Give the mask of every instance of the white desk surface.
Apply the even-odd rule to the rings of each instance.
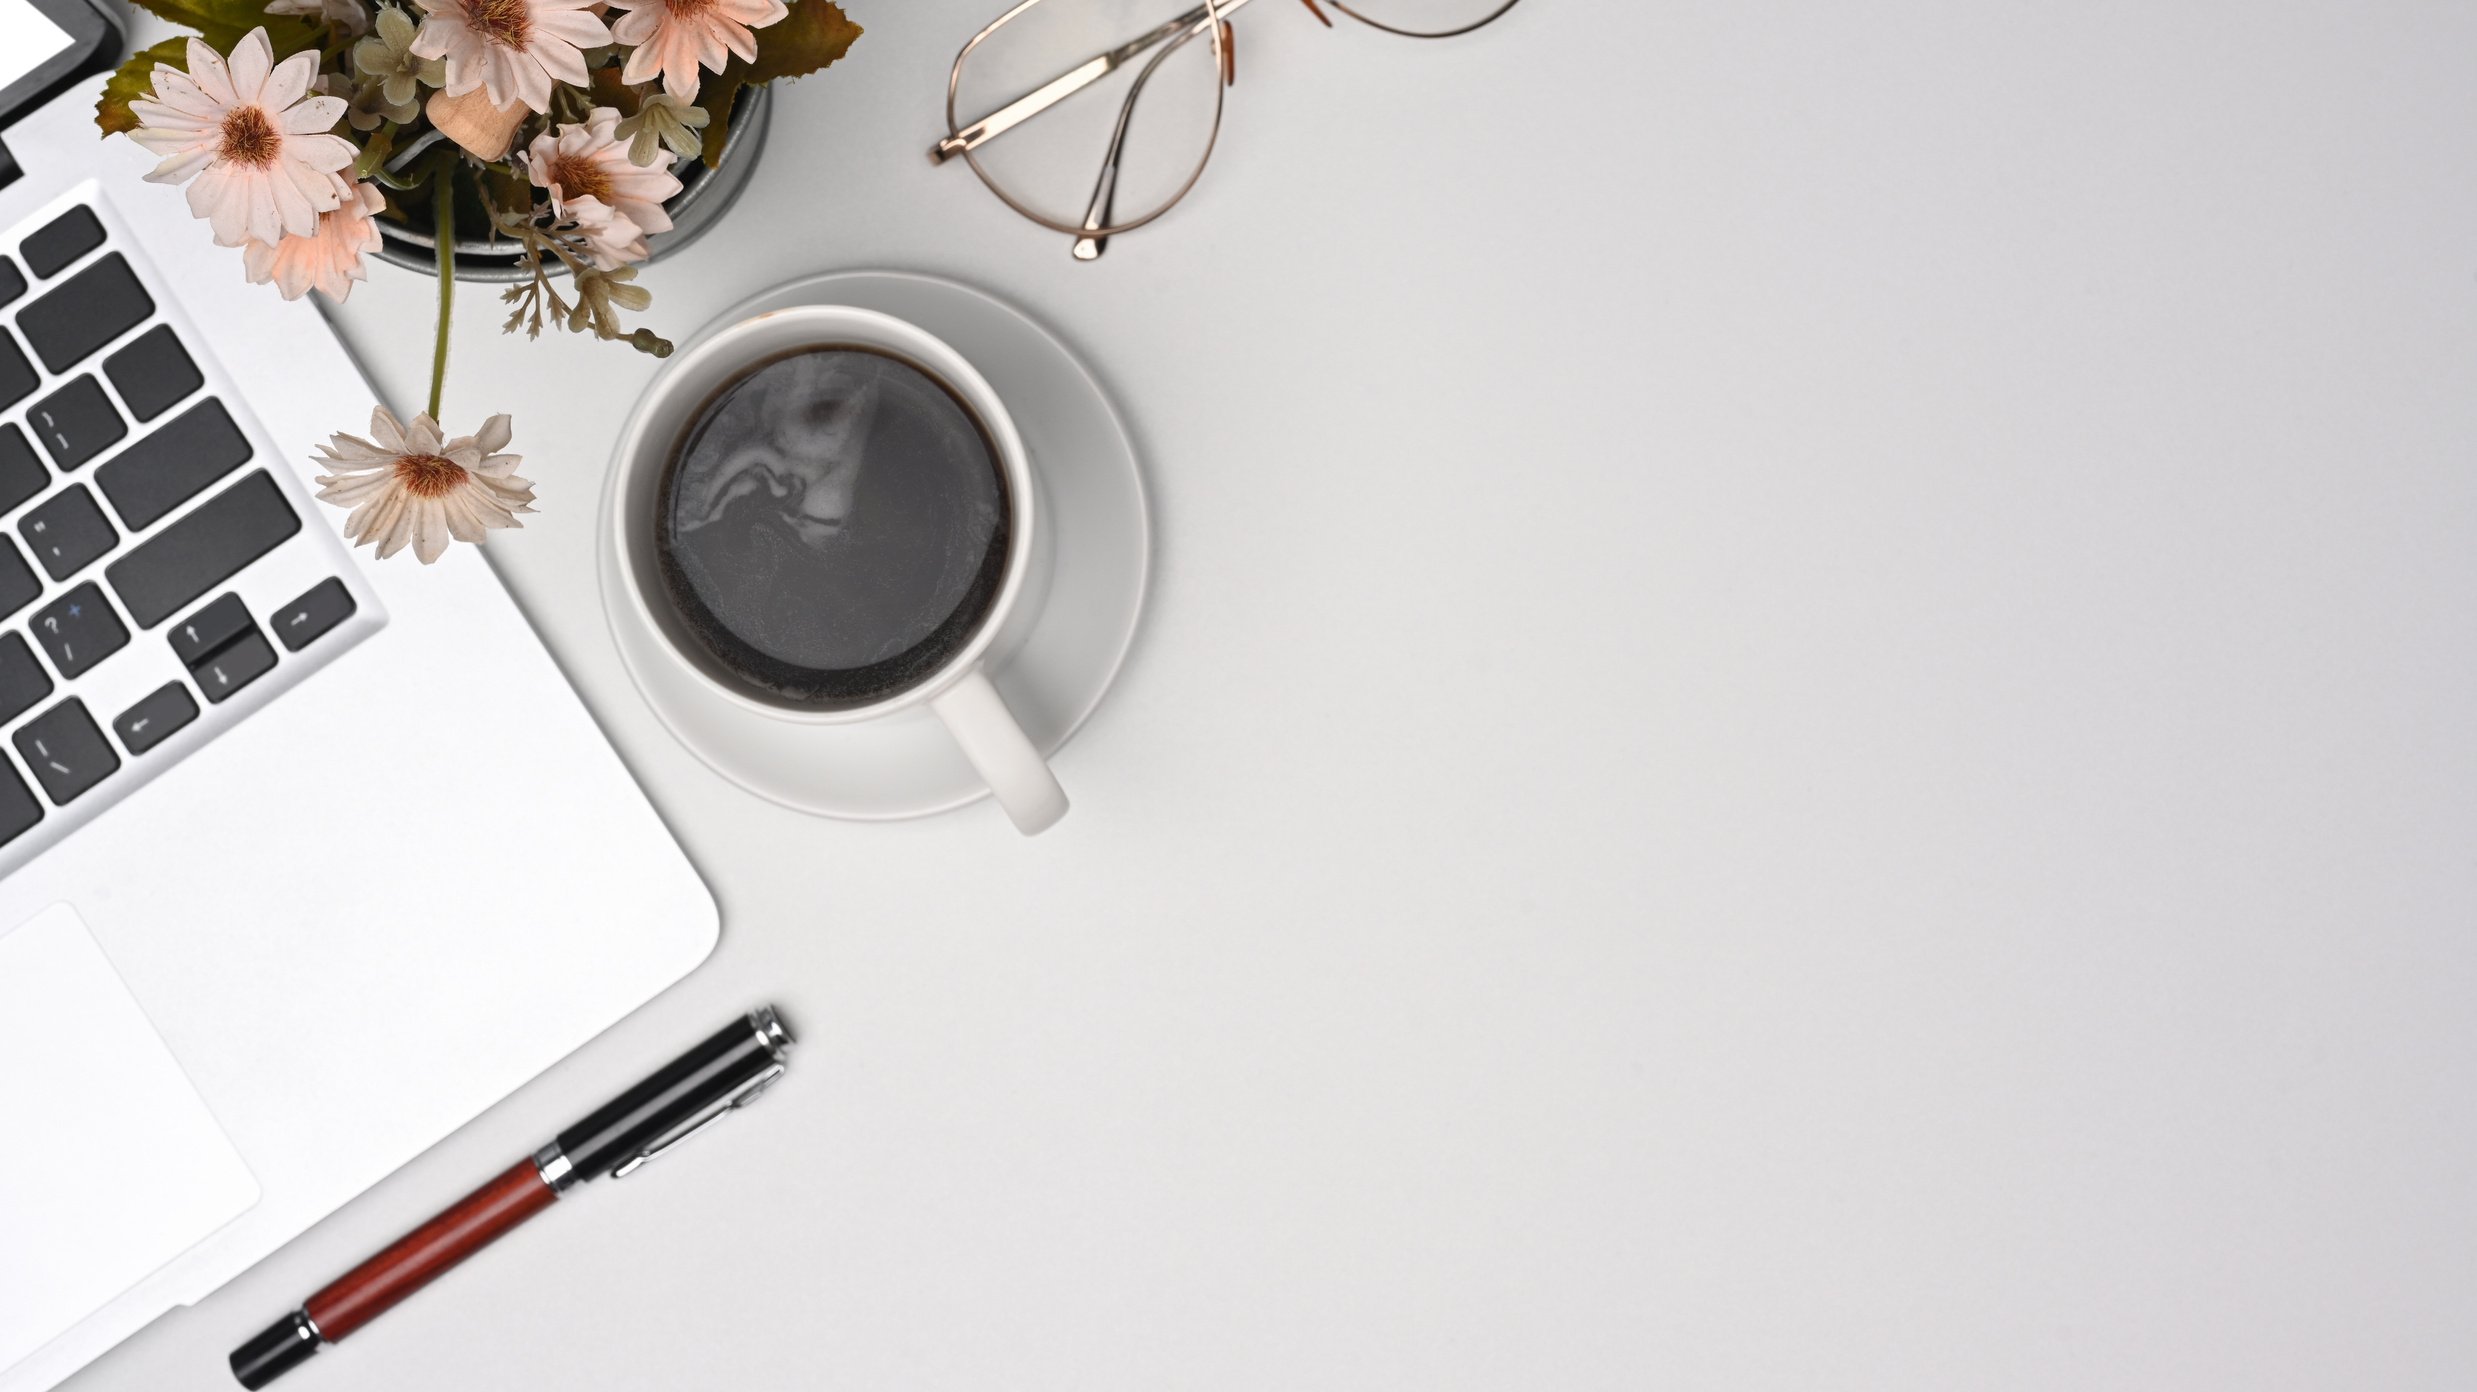
[[[213,1298],[164,1320],[69,1384],[80,1392],[224,1387],[223,1352],[313,1289],[735,1010],[779,1000],[806,1040],[780,1094],[621,1187],[598,1185],[286,1381],[295,1392],[776,1389],[2451,1388],[2477,1366],[2477,628],[2477,11],[2464,6],[1527,4],[1485,37],[1428,47],[1320,28],[1294,4],[1249,9],[1226,144],[1191,203],[1089,268],[924,155],[950,54],[997,3],[852,1],[869,32],[843,68],[787,88],[758,182],[721,231],[644,278],[675,335],[768,284],[820,269],[892,265],[952,275],[1013,299],[1081,349],[1128,416],[1149,470],[1159,537],[1153,605],[1121,686],[1058,762],[1077,806],[1055,834],[1026,843],[990,808],[890,827],[807,820],[735,791],[676,746],[634,694],[603,625],[592,564],[597,488],[620,414],[655,364],[612,345],[500,338],[484,292],[458,322],[450,423],[511,408],[544,512],[492,549],[504,573],[720,895],[725,942],[693,978]],[[387,394],[419,403],[433,283],[382,267],[340,318]]]

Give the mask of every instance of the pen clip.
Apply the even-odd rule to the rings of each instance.
[[[785,1073],[787,1065],[778,1061],[744,1083],[705,1112],[631,1156],[610,1172],[613,1179],[623,1178],[668,1150],[720,1121],[734,1110],[745,1105]]]

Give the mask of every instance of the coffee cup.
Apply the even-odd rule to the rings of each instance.
[[[608,516],[622,602],[660,641],[660,651],[718,698],[788,724],[847,726],[927,707],[941,721],[1017,828],[1029,836],[1052,826],[1068,809],[1065,793],[987,675],[988,656],[1011,618],[1034,599],[1042,517],[1032,467],[1006,406],[962,354],[912,323],[857,306],[801,305],[763,313],[716,331],[674,354],[641,400],[619,443]],[[975,483],[967,435],[986,445],[987,497],[958,501]],[[912,541],[920,527],[952,524],[928,545]],[[804,577],[848,586],[842,592],[808,586]],[[890,509],[914,521],[881,523]]]

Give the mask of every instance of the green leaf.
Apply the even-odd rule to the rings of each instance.
[[[153,97],[153,73],[159,63],[186,71],[186,39],[175,38],[165,40],[134,54],[122,63],[107,81],[96,109],[96,123],[105,136],[137,129],[139,122],[130,109],[130,102]]]
[[[175,25],[194,30],[212,47],[228,58],[233,46],[253,28],[266,28],[276,59],[320,47],[319,30],[301,18],[265,14],[259,0],[131,0],[135,5]]]
[[[723,145],[728,136],[730,116],[741,84],[722,76],[706,80],[700,91],[701,104],[711,117],[703,133],[700,159],[710,168],[718,168],[721,161]]]
[[[759,54],[753,63],[734,59],[725,72],[725,78],[737,73],[743,83],[772,81],[799,77],[819,71],[843,57],[862,32],[831,0],[793,0],[784,19],[758,33]]]
[[[734,57],[722,72],[701,84],[698,103],[713,116],[704,135],[702,159],[710,167],[718,167],[728,131],[730,114],[740,87],[801,77],[821,70],[843,57],[863,31],[831,0],[791,0],[786,18],[758,32],[758,57],[752,62]]]
[[[368,136],[359,157],[352,167],[354,179],[369,179],[393,152],[395,129],[392,125],[385,125]]]

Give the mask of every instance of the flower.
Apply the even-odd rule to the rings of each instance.
[[[620,120],[615,130],[620,137],[630,140],[629,157],[637,165],[652,165],[658,148],[667,147],[682,159],[698,157],[702,147],[700,133],[710,124],[710,113],[664,93],[654,93],[644,98],[636,114]]]
[[[413,104],[396,105],[385,100],[383,83],[366,80],[356,83],[342,74],[323,74],[313,85],[312,90],[318,94],[342,98],[347,102],[346,121],[355,131],[369,132],[388,122],[405,124],[420,114],[420,106]]]
[[[443,440],[437,423],[427,414],[416,415],[406,427],[383,407],[373,410],[369,439],[337,432],[319,451],[330,472],[317,477],[320,500],[350,509],[342,528],[347,539],[375,546],[382,560],[411,545],[424,565],[436,561],[451,539],[480,543],[491,529],[522,527],[515,514],[532,512],[533,484],[512,474],[521,457],[499,452],[512,438],[508,415],[490,416],[477,435]]]
[[[788,11],[784,0],[610,0],[611,9],[625,11],[612,27],[616,43],[634,46],[621,76],[622,83],[641,84],[660,74],[667,93],[684,101],[694,101],[700,87],[700,66],[721,73],[731,53],[753,63],[758,48],[750,30],[782,21]]]
[[[252,241],[244,249],[246,277],[253,284],[275,283],[286,300],[297,299],[314,287],[335,302],[342,302],[350,292],[352,282],[365,278],[363,254],[377,245],[381,237],[373,216],[384,206],[384,195],[373,183],[358,183],[337,208],[320,216],[316,233],[309,236],[290,235],[274,246]]]
[[[265,14],[282,16],[302,16],[324,23],[337,32],[354,37],[367,31],[371,18],[367,0],[268,0],[264,7]]]
[[[447,94],[455,96],[483,87],[492,103],[504,107],[520,101],[535,112],[548,112],[554,81],[582,88],[591,81],[580,50],[611,43],[610,31],[586,9],[597,0],[416,0],[425,15],[410,51],[419,57],[444,59]]]
[[[415,22],[402,8],[391,5],[379,11],[371,34],[355,43],[350,52],[351,67],[369,82],[377,85],[377,100],[371,101],[366,93],[357,102],[388,113],[387,118],[402,123],[412,120],[412,114],[395,115],[396,110],[416,114],[419,86],[443,87],[446,81],[444,65],[435,58],[426,59],[411,51],[419,29]]]
[[[570,123],[536,137],[526,151],[525,164],[532,183],[549,190],[555,214],[574,221],[587,238],[595,264],[607,270],[646,257],[645,234],[667,231],[673,224],[661,204],[681,191],[681,183],[668,169],[674,158],[664,150],[650,166],[636,164],[617,138],[618,113],[614,108],[594,107],[585,123]]]
[[[641,311],[651,304],[650,292],[631,283],[637,272],[635,266],[621,266],[613,269],[585,268],[574,274],[573,281],[577,302],[571,311],[567,327],[572,332],[582,332],[590,327],[600,339],[613,340],[628,337],[620,332],[618,314],[620,310]]]
[[[584,242],[582,249],[595,268],[610,269],[643,260],[650,254],[643,231],[632,221],[592,196],[555,201],[559,218]]]
[[[347,186],[338,173],[356,159],[354,145],[329,131],[346,110],[343,98],[308,93],[319,59],[315,52],[298,53],[275,65],[266,31],[259,27],[236,43],[230,63],[197,38],[188,41],[188,73],[158,63],[152,77],[152,98],[133,101],[130,109],[140,123],[132,138],[165,158],[146,178],[161,183],[189,183],[187,199],[194,214],[211,222],[217,243],[231,247],[251,239],[272,246],[286,234],[306,236],[316,232],[318,215],[338,206]]]

